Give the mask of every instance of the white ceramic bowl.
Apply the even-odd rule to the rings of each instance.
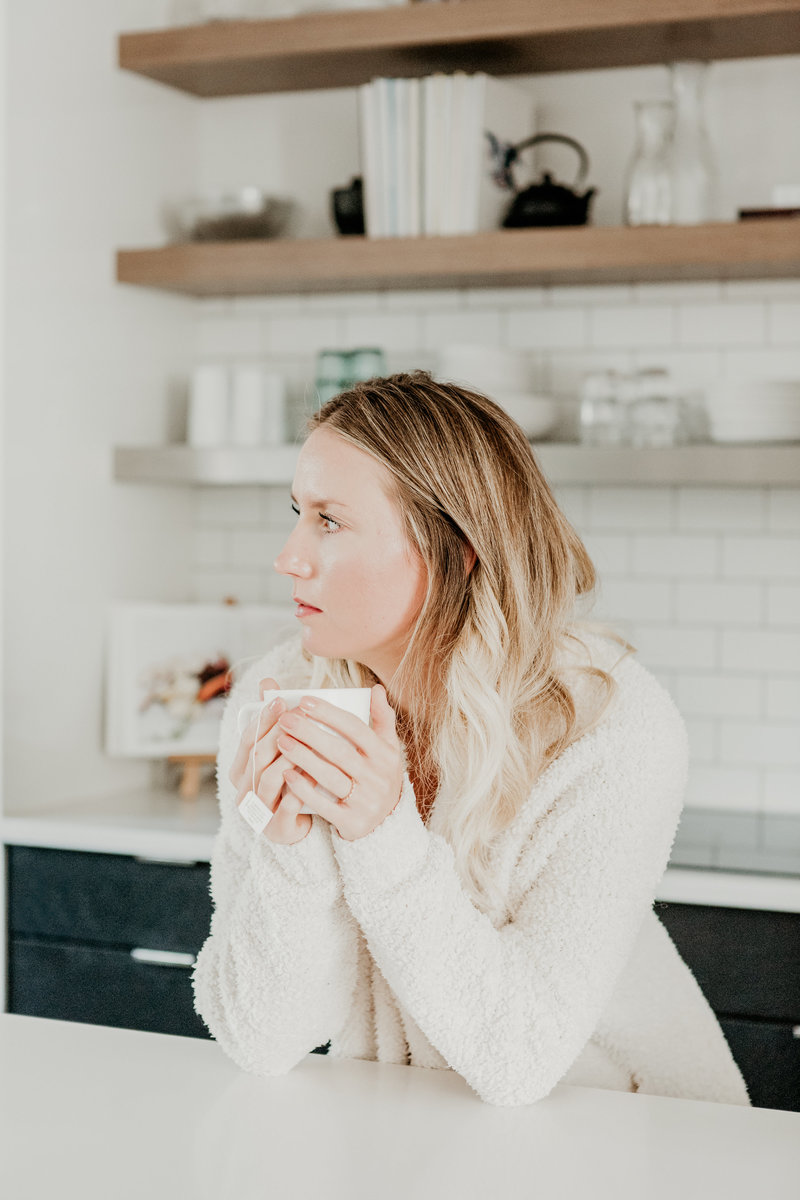
[[[526,393],[517,393],[509,392],[496,394],[492,397],[520,426],[529,440],[543,437],[553,429],[558,419],[558,403],[550,397]]]

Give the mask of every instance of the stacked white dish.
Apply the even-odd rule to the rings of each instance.
[[[740,380],[720,382],[710,389],[708,396],[708,408],[710,432],[713,440],[723,442],[764,442],[800,440],[800,380]]]
[[[469,344],[449,344],[442,347],[439,354],[437,375],[440,380],[457,383],[486,395],[504,409],[520,426],[528,439],[541,438],[553,429],[558,419],[558,406],[553,398],[534,393],[530,386],[530,361],[525,353],[502,348]]]

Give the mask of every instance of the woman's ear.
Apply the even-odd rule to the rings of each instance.
[[[471,573],[477,559],[474,549],[469,545],[465,545],[465,564],[467,576]]]

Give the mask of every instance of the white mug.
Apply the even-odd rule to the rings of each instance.
[[[217,364],[205,364],[195,368],[192,374],[190,388],[187,433],[188,444],[197,447],[213,447],[227,445],[229,421],[229,392],[227,367]]]
[[[263,700],[249,703],[242,706],[238,713],[238,730],[241,735],[249,723],[277,697],[281,698],[286,706],[287,710],[296,707],[304,696],[326,700],[333,705],[358,717],[369,727],[371,692],[371,688],[330,688],[326,689],[283,689],[266,691]],[[340,799],[318,784],[316,790],[325,798],[335,802]],[[332,727],[320,721],[313,721],[327,732],[342,737]],[[310,814],[314,811],[304,806],[300,812]]]

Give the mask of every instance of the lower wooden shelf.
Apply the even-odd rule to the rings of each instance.
[[[800,486],[800,442],[779,444],[698,444],[679,447],[638,449],[623,447],[596,448],[574,444],[541,442],[534,447],[538,461],[552,485],[657,485]],[[183,445],[119,447],[114,450],[114,478],[120,482],[171,485],[283,486],[292,483],[300,445],[246,449],[235,448],[197,449]]]
[[[319,239],[288,239],[167,245],[161,248],[120,250],[117,255],[117,281],[134,285],[173,291],[199,297],[413,288],[486,287],[671,280],[800,277],[800,218],[769,218],[691,226],[635,227],[571,227],[498,230],[466,236],[374,239],[356,236]]]

